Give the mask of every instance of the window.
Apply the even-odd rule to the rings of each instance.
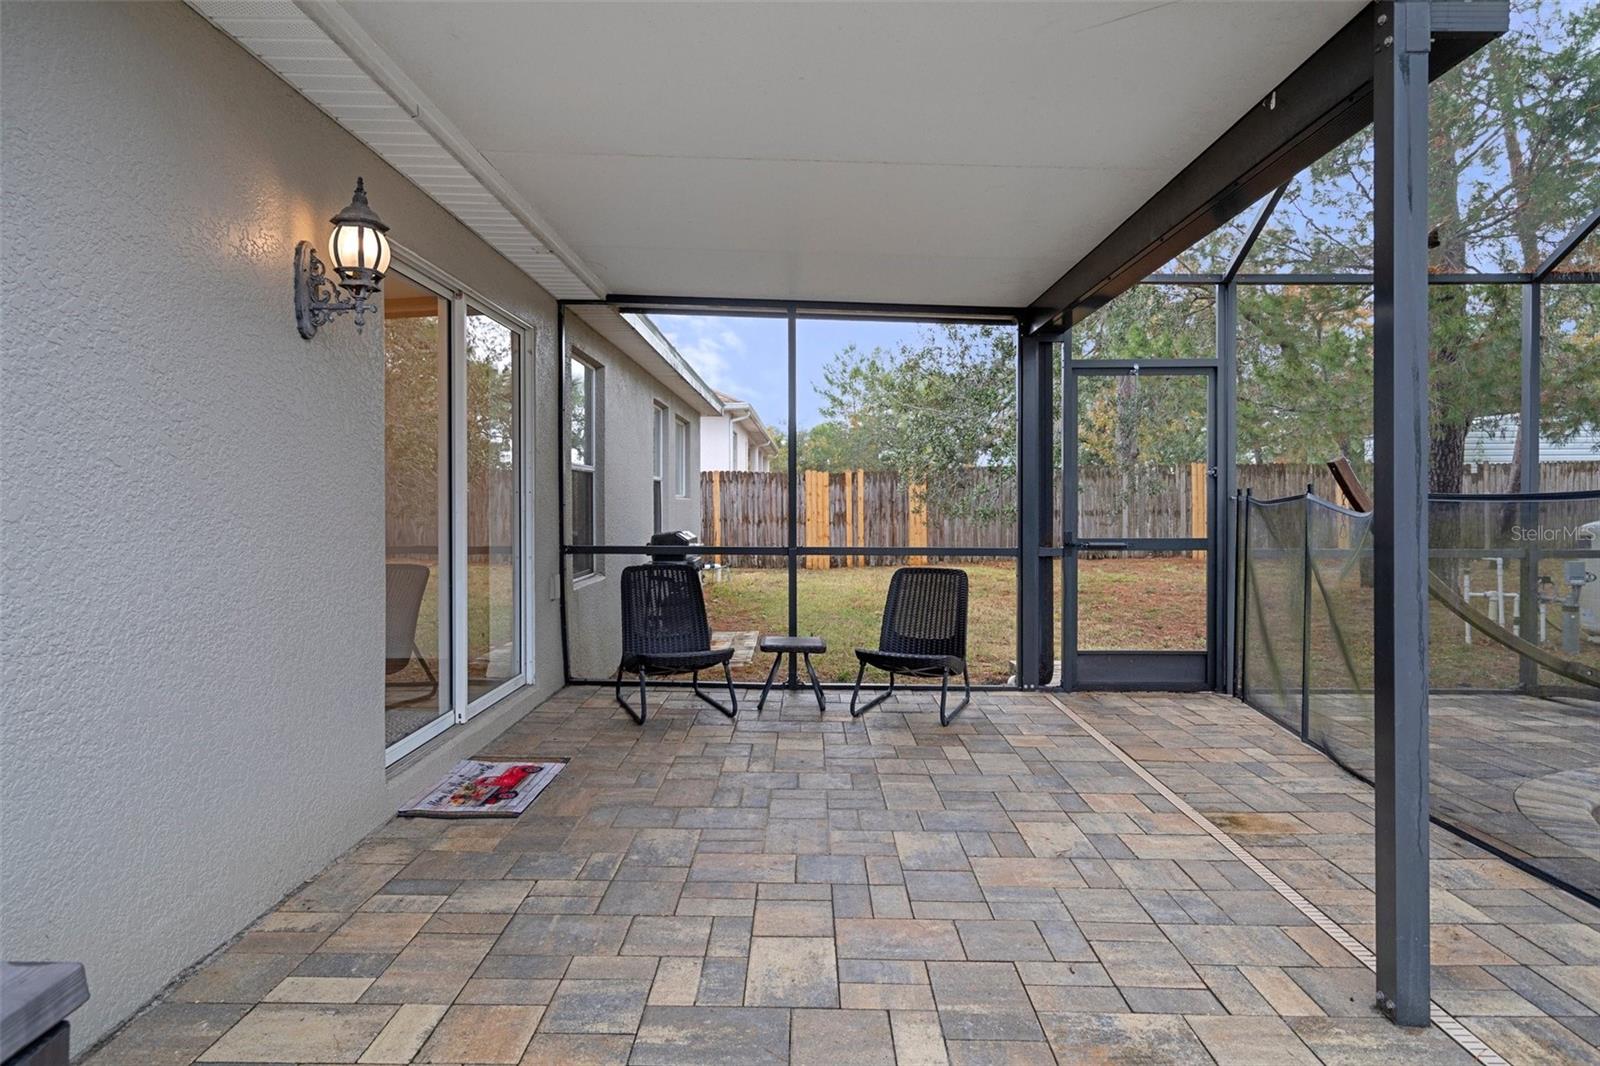
[[[652,441],[653,455],[652,469],[654,478],[658,481],[664,479],[667,443],[666,438],[668,412],[665,406],[658,402],[653,407]]]
[[[661,531],[664,527],[664,481],[666,461],[666,442],[668,414],[666,407],[658,402],[653,405],[652,432],[652,446],[653,452],[652,475],[653,531]]]
[[[571,474],[571,544],[591,545],[597,542],[596,499],[598,455],[597,440],[599,407],[598,400],[598,367],[575,355],[569,359],[569,431]],[[572,555],[572,572],[575,577],[596,573],[595,558],[592,554]]]
[[[691,472],[690,435],[690,424],[680,416],[675,423],[675,491],[677,497],[684,498],[688,497]]]

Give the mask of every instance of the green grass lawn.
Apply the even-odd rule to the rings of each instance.
[[[469,692],[473,696],[505,678],[487,678],[488,655],[491,649],[510,644],[516,639],[514,623],[515,577],[510,558],[469,558],[467,569],[468,599],[467,623]],[[390,562],[418,562],[430,566],[430,575],[420,607],[416,629],[416,643],[438,674],[438,598],[440,591],[437,568],[432,559],[393,557]],[[414,661],[406,670],[388,678],[390,682],[424,682],[425,674]],[[401,692],[399,699],[409,694]]]
[[[1205,560],[1184,558],[1085,560],[1080,573],[1080,646],[1088,648],[1205,649]],[[799,575],[798,632],[826,637],[831,651],[814,659],[823,681],[853,681],[857,667],[853,648],[876,646],[887,587],[894,567],[803,569]],[[982,562],[963,566],[970,578],[968,656],[974,683],[1003,683],[1011,676],[1016,636],[1016,570],[1010,562]],[[720,581],[708,577],[705,587],[709,619],[713,630],[782,633],[787,629],[787,572],[779,569],[729,569]],[[758,653],[755,662],[735,670],[738,677],[760,681],[770,666],[770,657]],[[1054,630],[1060,633],[1059,605]]]

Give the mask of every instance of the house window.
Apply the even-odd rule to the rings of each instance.
[[[664,478],[666,453],[666,433],[668,413],[665,406],[658,402],[653,405],[652,441],[653,457],[652,469],[654,478],[659,481]]]
[[[680,416],[675,423],[675,493],[678,498],[688,497],[691,472],[690,435],[690,424]]]
[[[653,531],[662,531],[664,523],[664,481],[666,462],[667,431],[668,413],[665,406],[658,402],[653,405],[652,430],[652,446],[653,452],[652,475]]]
[[[571,475],[570,535],[572,544],[589,545],[596,543],[598,534],[596,515],[598,476],[598,450],[597,443],[599,410],[598,395],[599,370],[596,366],[577,356],[569,358],[569,435]],[[596,573],[595,557],[591,553],[571,556],[573,576],[578,577]]]

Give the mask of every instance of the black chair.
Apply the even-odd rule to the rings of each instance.
[[[643,725],[647,716],[647,678],[691,674],[694,694],[732,719],[738,712],[729,664],[734,651],[731,647],[713,650],[698,571],[678,563],[659,563],[625,567],[621,576],[622,657],[616,675],[616,699],[636,722]],[[698,673],[717,665],[723,666],[730,703],[726,706],[699,690]],[[622,697],[623,673],[638,675],[640,708],[637,713]]]
[[[418,662],[428,680],[429,689],[416,697],[386,704],[390,708],[403,707],[430,699],[438,692],[438,681],[426,658],[416,644],[415,635],[420,609],[430,574],[429,567],[423,564],[386,562],[386,637],[385,672],[387,677],[405,671],[413,660]],[[415,686],[418,682],[386,682],[386,686]]]
[[[855,649],[860,666],[850,702],[850,714],[856,718],[894,694],[896,673],[910,677],[940,677],[940,724],[947,725],[969,704],[971,693],[966,656],[968,576],[964,570],[932,567],[908,567],[897,570],[891,578],[882,622],[878,649]],[[858,708],[856,704],[865,670],[869,666],[889,672],[889,690]],[[955,710],[946,712],[950,677],[961,674],[966,692]]]

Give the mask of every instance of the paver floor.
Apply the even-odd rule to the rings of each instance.
[[[1435,813],[1472,835],[1592,895],[1600,895],[1600,825],[1595,810],[1600,797],[1600,701],[1571,698],[1546,699],[1510,693],[1489,695],[1435,694],[1430,703],[1431,791]],[[1371,775],[1372,717],[1370,699],[1347,695],[1316,694],[1313,698],[1312,730],[1344,763],[1361,774]]]
[[[730,721],[676,692],[639,728],[600,689],[570,688],[535,710],[484,749],[490,757],[569,757],[570,766],[521,819],[502,821],[391,820],[136,1018],[90,1059],[97,1066],[206,1063],[822,1063],[1473,1063],[1473,1055],[1441,1029],[1398,1030],[1376,1014],[1371,970],[1232,850],[1235,844],[1359,942],[1373,939],[1371,790],[1242,704],[1218,696],[978,694],[962,718],[942,729],[927,696],[903,696],[852,722],[835,693],[824,717],[805,691]],[[1508,1062],[1600,1063],[1600,912],[1447,835],[1434,834],[1434,1002]],[[1186,805],[1228,836],[1221,840],[1182,808]]]

